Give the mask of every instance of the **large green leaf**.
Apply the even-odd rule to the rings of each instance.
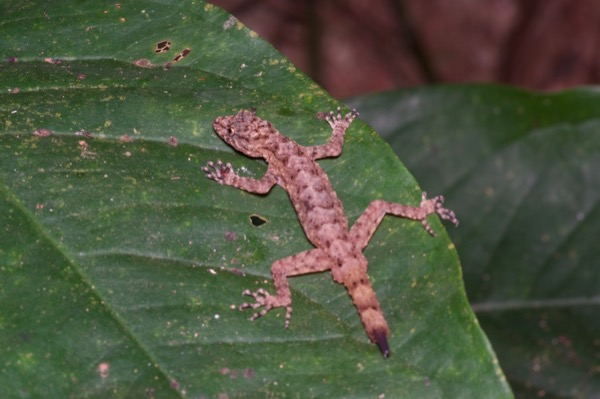
[[[237,310],[243,288],[271,288],[270,263],[310,247],[284,191],[278,188],[261,198],[207,180],[199,167],[216,158],[232,163],[239,172],[260,177],[266,165],[233,152],[212,132],[213,118],[252,107],[301,144],[323,144],[330,135],[328,126],[313,115],[334,108],[337,104],[268,45],[223,12],[200,1],[170,1],[106,3],[95,1],[36,3],[5,1],[0,7],[0,107],[4,120],[0,133],[0,385],[3,397],[352,397],[485,398],[511,396],[493,354],[466,300],[456,254],[439,220],[430,219],[439,237],[431,238],[418,223],[387,217],[366,251],[372,280],[392,330],[392,358],[384,359],[366,337],[359,318],[344,288],[322,274],[292,278],[294,314],[289,330],[283,328],[283,312],[275,311],[252,323],[248,314]],[[420,188],[385,143],[367,126],[357,120],[352,126],[341,158],[322,161],[353,222],[375,197],[418,205]],[[187,47],[192,52],[169,68],[160,67]],[[165,39],[171,42],[172,50],[155,54],[154,46]],[[251,223],[252,214],[267,221],[260,228]]]
[[[492,86],[460,86],[410,90],[367,97],[353,102],[383,135],[426,188],[447,193],[447,203],[460,217],[461,227],[450,231],[461,257],[468,295],[485,331],[489,336],[512,386],[519,397],[546,398],[591,398],[600,396],[600,260],[600,96],[597,90],[583,89],[554,94],[539,94]]]

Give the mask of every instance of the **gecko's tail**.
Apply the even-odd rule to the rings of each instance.
[[[345,284],[351,296],[360,316],[368,336],[379,348],[383,356],[387,358],[390,354],[387,338],[389,334],[389,329],[374,291],[371,286],[370,281],[367,279],[362,279],[358,282],[352,282],[349,284]]]

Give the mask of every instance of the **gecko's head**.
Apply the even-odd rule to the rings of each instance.
[[[224,141],[237,150],[251,157],[263,157],[263,152],[266,146],[267,141],[276,131],[270,123],[260,118],[250,111],[246,110],[241,110],[235,115],[221,117],[217,117],[213,123],[214,130]]]

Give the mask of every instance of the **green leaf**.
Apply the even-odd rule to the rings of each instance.
[[[495,86],[454,86],[401,91],[373,96],[354,101],[364,119],[369,121],[384,136],[426,189],[445,192],[448,206],[456,211],[461,221],[460,227],[450,231],[461,258],[468,295],[482,325],[491,340],[512,387],[519,397],[543,398],[590,398],[600,396],[600,374],[597,366],[600,341],[600,275],[598,271],[600,224],[600,96],[595,89],[582,89],[553,94],[539,94]]]
[[[310,248],[285,191],[276,187],[268,196],[256,196],[210,182],[200,168],[212,159],[232,163],[238,172],[259,177],[265,170],[265,163],[238,155],[213,133],[212,119],[251,107],[289,136],[305,145],[324,144],[331,131],[314,113],[334,109],[338,104],[263,41],[221,10],[199,1],[124,2],[116,3],[55,1],[46,6],[6,0],[0,7],[3,38],[0,44],[0,109],[4,118],[0,139],[0,380],[4,397],[367,397],[472,398],[511,397],[501,371],[465,298],[457,256],[438,218],[430,218],[438,238],[431,238],[418,223],[387,217],[367,249],[371,278],[391,328],[392,357],[385,360],[368,340],[346,290],[333,282],[327,273],[292,278],[294,315],[288,331],[283,328],[283,312],[279,309],[252,323],[238,307],[243,289],[263,287],[273,291],[269,267],[274,261]],[[373,199],[380,198],[416,205],[420,199],[420,188],[388,147],[369,127],[357,120],[351,127],[342,157],[321,161],[353,222]],[[171,51],[155,54],[156,43],[171,41]],[[184,48],[192,50],[183,59],[164,69]],[[267,222],[258,228],[251,222],[254,216]]]

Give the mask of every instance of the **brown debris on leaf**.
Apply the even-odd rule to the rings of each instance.
[[[53,133],[53,131],[48,129],[41,128],[37,128],[33,133],[34,136],[44,137],[48,137],[52,135]]]

